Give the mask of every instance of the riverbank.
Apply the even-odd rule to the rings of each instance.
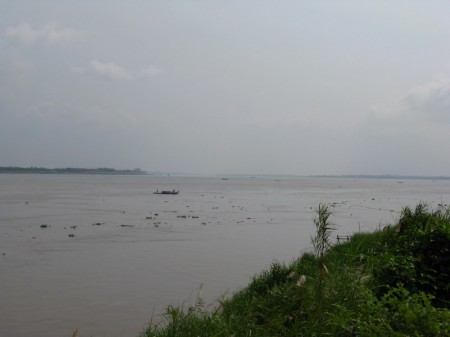
[[[313,240],[314,252],[304,254],[298,259],[289,264],[275,263],[269,269],[254,277],[249,285],[228,298],[223,298],[215,309],[207,307],[199,296],[193,303],[182,307],[169,306],[164,316],[165,321],[159,324],[150,323],[148,328],[140,337],[187,336],[395,336],[448,336],[450,332],[450,290],[448,285],[450,265],[450,207],[442,205],[436,210],[429,210],[425,204],[418,204],[415,209],[404,207],[397,225],[371,233],[358,233],[353,235],[347,243],[332,244],[331,240],[333,229],[330,218],[331,213],[326,205],[320,205],[315,221],[317,232]]]

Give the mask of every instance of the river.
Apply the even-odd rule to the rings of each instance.
[[[206,304],[213,305],[217,298],[231,294],[248,283],[252,275],[261,271],[275,261],[289,262],[311,248],[310,239],[314,232],[314,209],[321,203],[327,203],[333,213],[331,220],[337,227],[335,235],[347,235],[357,231],[370,231],[396,222],[403,206],[413,206],[423,200],[433,208],[450,202],[450,181],[438,180],[260,177],[178,177],[109,175],[1,174],[0,182],[0,336],[25,337],[70,336],[76,328],[81,336],[135,337],[144,329],[152,317],[157,322],[166,306],[186,303],[194,300],[199,292]],[[178,195],[153,195],[157,189],[180,190]]]

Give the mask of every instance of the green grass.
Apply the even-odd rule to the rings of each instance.
[[[156,324],[152,323],[140,337],[186,336],[394,336],[450,336],[449,285],[448,271],[450,239],[450,212],[447,208],[431,211],[423,204],[419,204],[415,211],[405,208],[397,226],[381,231],[354,234],[349,242],[337,245],[330,245],[330,234],[333,228],[329,222],[330,213],[325,205],[319,205],[315,221],[317,233],[312,240],[315,248],[313,253],[306,253],[290,263],[273,263],[269,269],[253,277],[248,286],[237,292],[230,298],[220,300],[213,312],[198,297],[194,303],[183,307],[168,306],[163,321]]]

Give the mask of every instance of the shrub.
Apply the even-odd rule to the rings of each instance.
[[[403,209],[398,225],[398,229],[389,240],[386,251],[380,255],[379,262],[374,275],[377,284],[382,285],[375,291],[379,295],[383,295],[390,289],[402,284],[409,291],[415,293],[424,292],[433,296],[433,304],[440,307],[449,307],[450,291],[450,209],[439,208],[435,211],[430,211],[424,203],[417,205],[414,211],[407,207]]]

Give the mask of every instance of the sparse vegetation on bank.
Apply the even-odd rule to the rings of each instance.
[[[450,336],[450,284],[449,280],[450,262],[450,208],[442,206],[436,210],[429,210],[425,204],[418,204],[415,209],[404,208],[398,224],[372,233],[355,233],[347,243],[332,245],[330,239],[333,228],[329,221],[330,213],[326,205],[319,205],[315,221],[317,233],[313,240],[314,252],[304,254],[290,264],[273,263],[269,269],[253,277],[249,285],[228,298],[221,299],[218,305],[212,312],[200,298],[186,307],[168,307],[164,316],[166,320],[158,324],[151,323],[141,337],[183,336],[350,336],[394,336],[398,337],[415,336]]]

